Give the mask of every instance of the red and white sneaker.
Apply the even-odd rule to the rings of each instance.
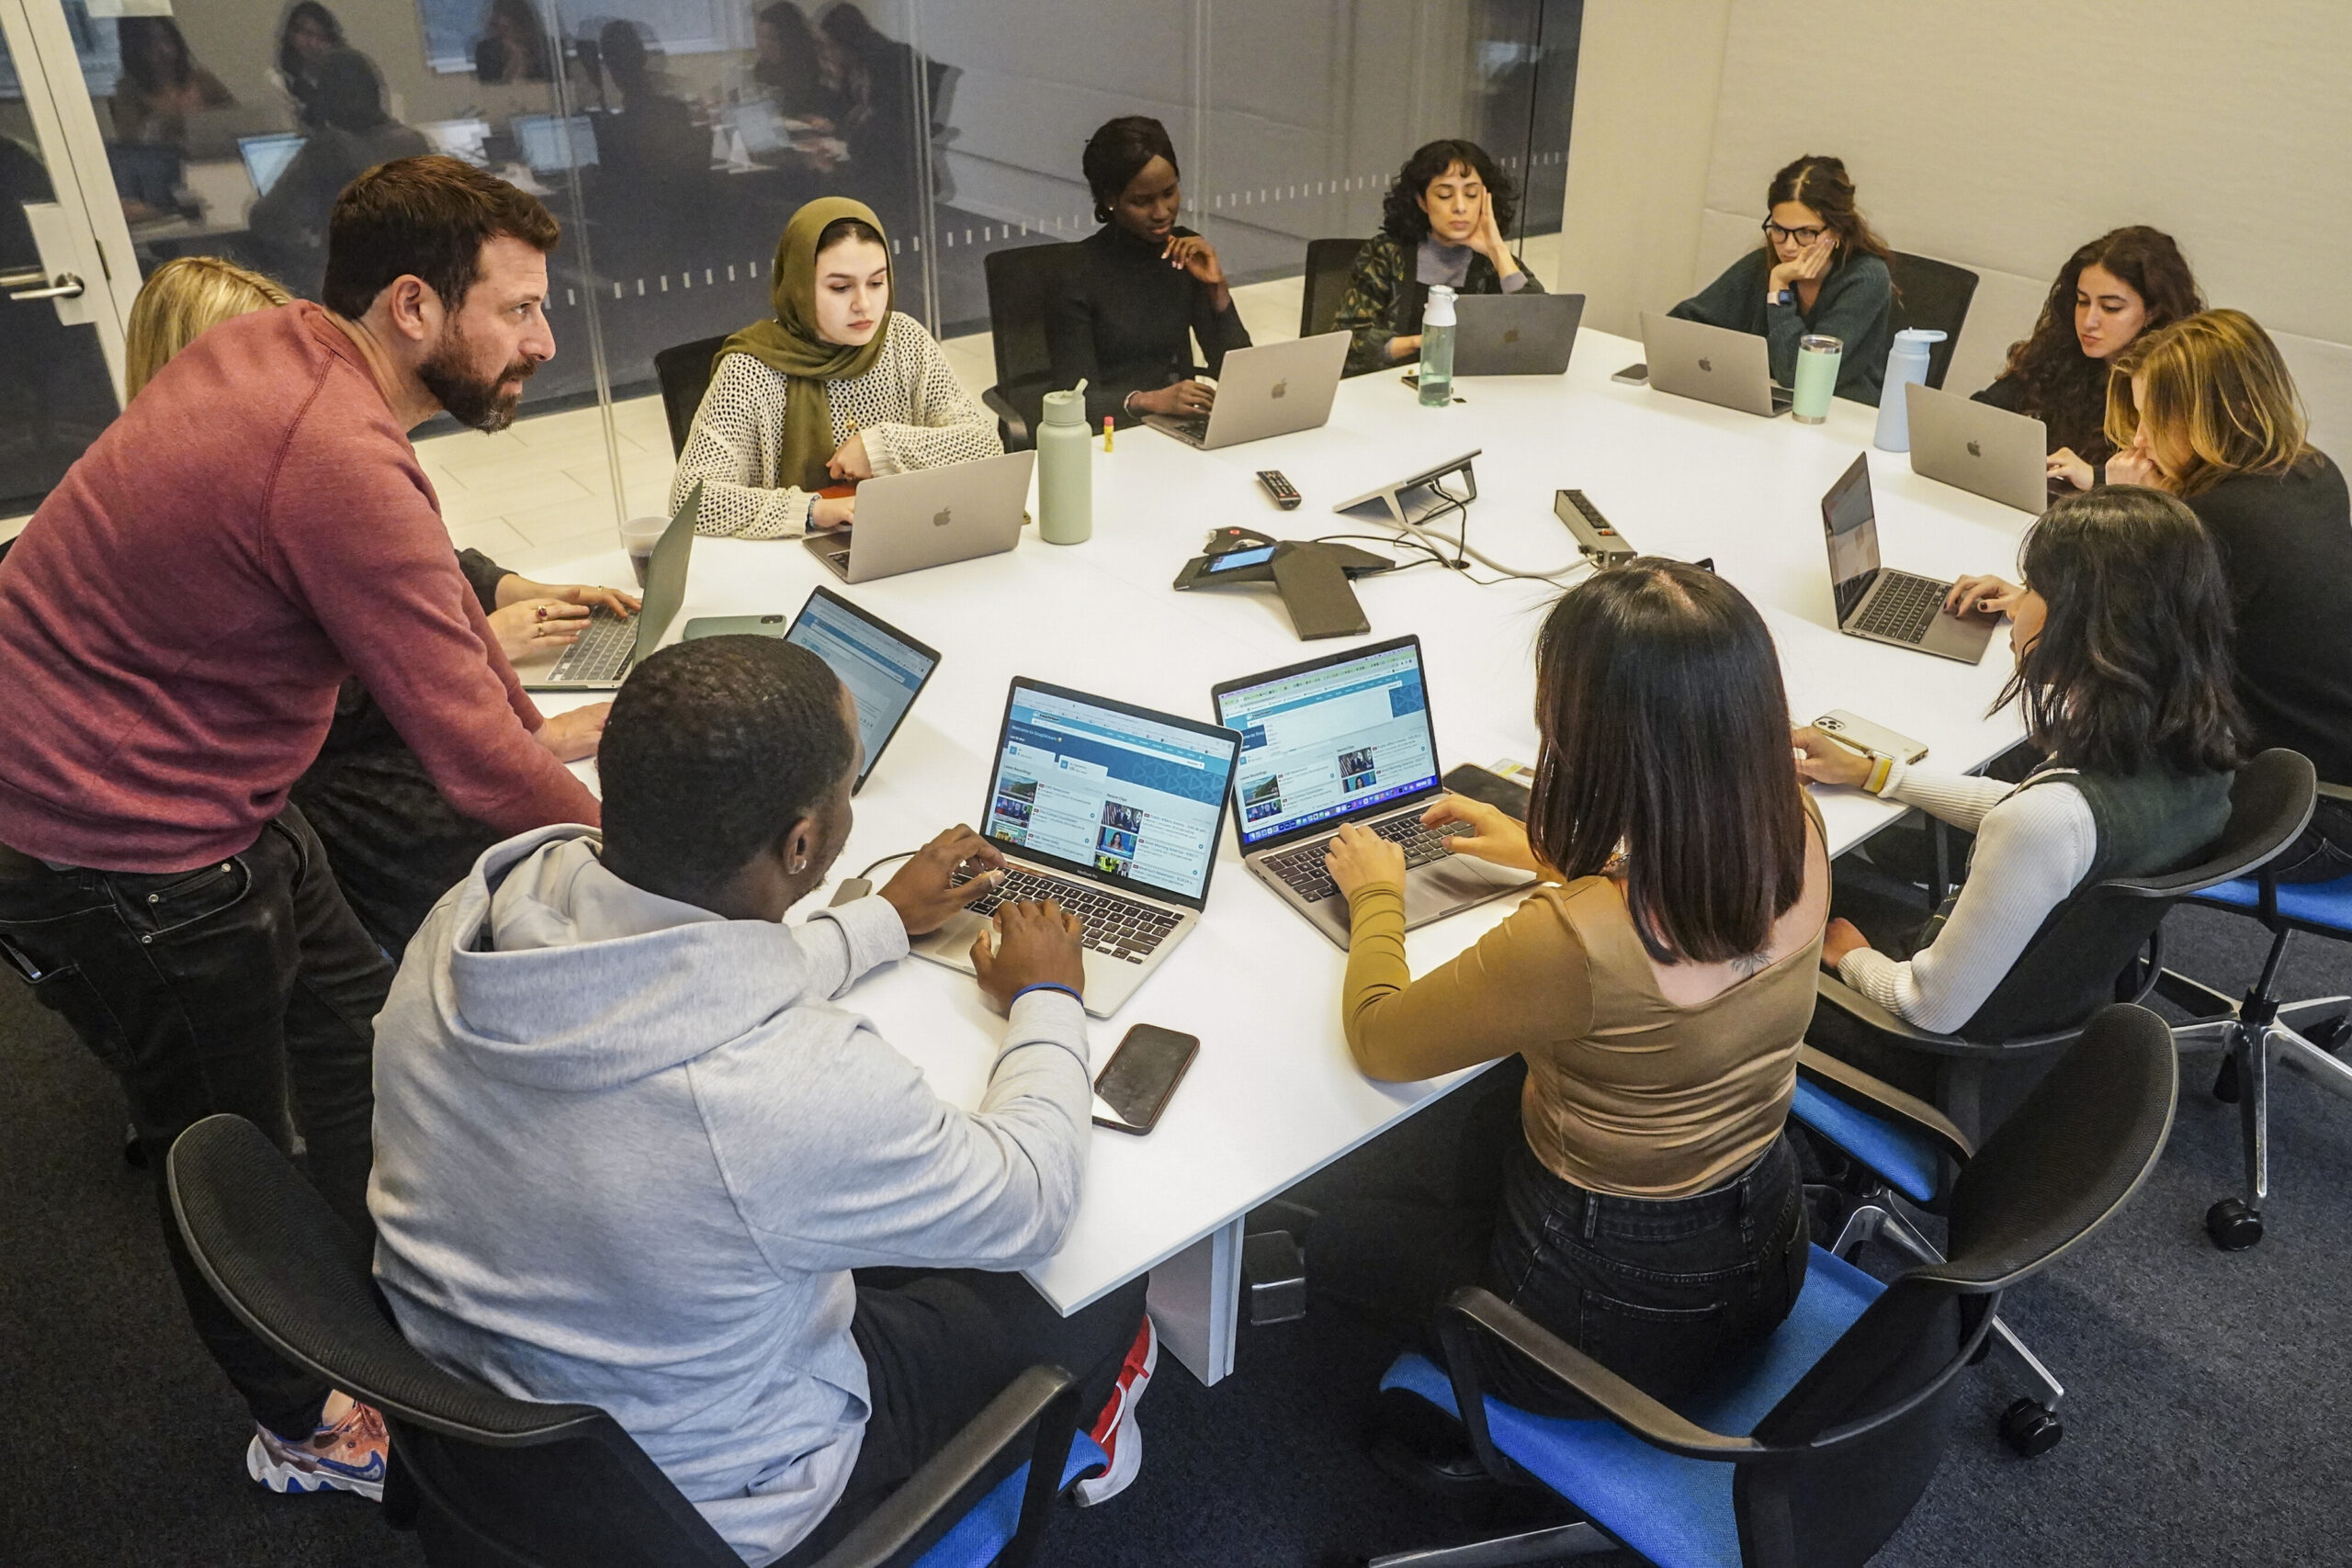
[[[380,1503],[389,1451],[389,1438],[379,1412],[356,1401],[343,1417],[333,1425],[322,1424],[308,1439],[288,1440],[257,1425],[247,1452],[248,1475],[272,1491],[288,1494],[314,1493],[333,1489],[352,1493]]]
[[[1110,1500],[1128,1487],[1140,1471],[1142,1441],[1136,1416],[1137,1408],[1155,1371],[1159,1347],[1156,1330],[1147,1314],[1125,1359],[1114,1392],[1089,1434],[1104,1450],[1109,1459],[1108,1470],[1101,1475],[1078,1482],[1072,1490],[1079,1506],[1089,1506]]]

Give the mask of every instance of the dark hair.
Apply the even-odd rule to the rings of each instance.
[[[764,85],[786,92],[787,107],[797,106],[819,87],[822,66],[822,44],[804,12],[794,0],[775,0],[758,12],[756,22],[774,30],[784,51],[782,60],[773,62],[763,61],[754,65],[753,77]]]
[[[124,75],[146,95],[152,96],[169,88],[187,85],[194,75],[193,55],[176,21],[169,16],[130,16],[118,20],[118,50]],[[158,75],[149,57],[152,44],[168,42],[175,55],[164,74]]]
[[[597,37],[597,52],[605,70],[625,95],[646,81],[647,43],[638,23],[616,19],[604,24]]]
[[[707,891],[717,888],[826,801],[855,760],[855,739],[841,710],[842,684],[820,657],[781,638],[734,634],[678,643],[636,664],[613,703],[598,752],[606,859],[617,873],[659,883],[651,890]]]
[[[2021,697],[2030,737],[2062,766],[2129,774],[2154,761],[2183,773],[2231,771],[2243,761],[2248,725],[2233,692],[2233,614],[2226,582],[2213,543],[2192,510],[2173,495],[2139,486],[2112,486],[2061,498],[2032,525],[2020,552],[2020,573],[2048,606],[2044,625],[2000,695],[2000,703]]]
[[[1855,187],[1840,158],[1807,153],[1790,163],[1777,173],[1768,187],[1767,208],[1792,201],[1810,207],[1838,237],[1837,265],[1841,265],[1856,254],[1872,255],[1892,267],[1893,253],[1868,224],[1857,207]]]
[[[829,249],[843,241],[855,240],[867,241],[888,252],[888,243],[879,231],[864,220],[853,217],[843,217],[828,223],[820,233],[812,255],[820,256]]]
[[[1102,124],[1089,139],[1081,155],[1081,168],[1093,199],[1095,219],[1102,222],[1110,222],[1116,201],[1131,181],[1156,157],[1166,159],[1182,176],[1174,147],[1165,128],[1158,118],[1136,115],[1118,117]]]
[[[1508,236],[1516,216],[1516,193],[1508,175],[1501,172],[1481,146],[1467,140],[1443,139],[1425,143],[1409,156],[1384,197],[1381,231],[1408,246],[1416,246],[1432,231],[1421,201],[1429,185],[1458,164],[1471,170],[1487,189],[1498,228]]]
[[[825,34],[845,48],[855,50],[868,48],[877,42],[888,42],[858,6],[850,0],[838,0],[821,14],[817,25]]]
[[[2198,312],[2203,306],[2193,275],[2172,236],[2148,226],[2119,228],[2081,246],[2062,267],[2030,336],[2011,344],[2003,375],[2018,383],[2020,409],[2044,420],[2053,443],[2087,456],[2106,443],[2104,430],[2110,363],[2085,355],[2074,329],[2074,310],[2081,273],[2094,264],[2112,274],[2139,296],[2147,311],[2143,335]]]
[[[364,54],[346,49],[340,49],[323,58],[318,67],[313,102],[320,120],[326,125],[352,133],[368,131],[390,122],[384,108],[382,84],[374,65]]]
[[[545,253],[553,250],[560,237],[560,225],[538,200],[507,182],[450,156],[433,154],[391,161],[365,172],[342,191],[331,213],[322,302],[337,313],[353,320],[364,315],[380,291],[402,276],[414,275],[435,291],[446,310],[455,312],[480,275],[481,250],[494,237],[516,238]]]
[[[1735,586],[1700,567],[1647,556],[1587,579],[1556,602],[1539,636],[1536,709],[1542,745],[1528,818],[1531,845],[1544,861],[1569,880],[1600,873],[1623,854],[1627,909],[1645,948],[1660,963],[1726,961],[1762,951],[1774,923],[1803,894],[1806,857],[1805,814],[1790,755],[1788,706],[1773,642],[1759,615]]]
[[[345,47],[345,37],[338,19],[320,0],[297,0],[282,21],[278,35],[277,66],[282,75],[291,81],[305,74],[304,63],[292,46],[291,35],[297,25],[307,22],[320,29],[335,48]]]

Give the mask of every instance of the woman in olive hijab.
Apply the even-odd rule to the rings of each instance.
[[[872,210],[854,200],[828,197],[807,203],[789,220],[775,254],[772,294],[775,316],[738,332],[724,344],[677,468],[671,498],[673,509],[697,481],[705,486],[697,528],[706,534],[772,538],[848,525],[854,520],[854,494],[825,494],[875,475],[946,466],[1001,454],[995,421],[960,385],[937,344],[916,321],[894,310],[890,248]]]

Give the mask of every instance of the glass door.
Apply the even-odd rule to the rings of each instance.
[[[65,16],[51,0],[0,0],[0,519],[30,513],[119,410],[122,371],[122,321],[139,282]]]

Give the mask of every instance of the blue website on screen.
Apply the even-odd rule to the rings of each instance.
[[[1236,789],[1242,842],[1250,844],[1430,787],[1438,778],[1419,651],[1408,645],[1223,694],[1218,700],[1222,722],[1244,736]]]
[[[864,750],[863,779],[930,673],[935,661],[889,636],[887,632],[820,594],[811,599],[788,630],[787,640],[820,656],[835,673],[854,700]]]
[[[1233,769],[1230,744],[1194,731],[1079,700],[1016,686],[1007,734],[992,789],[987,837],[1192,897],[1201,896],[1213,861],[1221,808]]]

